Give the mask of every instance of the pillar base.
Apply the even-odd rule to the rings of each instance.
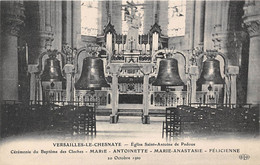
[[[148,115],[142,115],[142,124],[150,124],[150,116]]]
[[[110,124],[116,124],[118,121],[118,117],[120,116],[116,115],[110,115]]]

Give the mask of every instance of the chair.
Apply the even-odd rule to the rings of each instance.
[[[165,119],[165,121],[163,121],[163,127],[162,136],[164,139],[164,133],[166,134],[166,138],[171,137],[175,137],[181,135],[182,130],[181,123],[181,117],[177,108],[166,108]]]
[[[96,136],[96,114],[95,107],[87,106],[81,106],[83,107],[78,107],[75,112],[74,116],[73,129],[73,135],[87,135]]]

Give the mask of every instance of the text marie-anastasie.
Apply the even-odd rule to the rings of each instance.
[[[240,153],[240,149],[236,148],[205,148],[197,146],[195,143],[189,142],[163,142],[165,143],[157,142],[142,142],[144,143],[136,142],[130,142],[126,143],[118,142],[89,142],[85,143],[79,142],[55,142],[57,143],[52,143],[52,147],[50,149],[30,150],[25,149],[23,150],[16,149],[10,150],[11,155],[12,154],[69,154],[94,154],[103,153],[101,154],[111,153],[115,154],[116,153],[129,153],[127,154],[136,153],[144,154],[153,153],[157,154],[164,153],[207,153],[211,154],[232,153]]]

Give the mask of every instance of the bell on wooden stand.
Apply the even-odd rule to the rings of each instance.
[[[156,79],[152,84],[152,85],[157,86],[183,86],[184,84],[179,75],[178,66],[178,62],[177,60],[172,58],[167,58],[169,59],[163,59],[160,61],[158,74]]]
[[[42,86],[43,92],[42,97],[43,95],[43,101],[60,101],[62,100],[62,96],[60,95],[56,97],[54,93],[55,90],[62,90],[64,86],[65,88],[64,82],[65,84],[65,79],[64,79],[61,71],[60,62],[56,57],[57,51],[53,51],[49,53],[49,58],[45,60],[44,70],[43,71],[40,77],[41,77]]]
[[[223,94],[223,86],[225,82],[220,73],[220,62],[217,60],[211,57],[207,57],[209,58],[204,62],[203,63],[203,69],[201,74],[200,77],[197,82],[198,86],[201,86],[203,91],[207,91],[208,98],[209,100],[215,102],[213,103],[222,102]],[[219,93],[220,99],[222,100],[216,100],[216,95],[215,97],[216,88]],[[203,87],[204,85],[204,89]]]
[[[44,67],[44,70],[41,76],[41,81],[47,81],[52,82],[59,81],[63,81],[64,79],[61,72],[60,61],[56,58],[56,54],[52,53],[54,54],[50,54],[48,59],[45,61],[47,61]]]
[[[79,79],[75,84],[75,88],[78,90],[90,90],[92,91],[101,89],[101,87],[110,87],[105,78],[104,74],[104,70],[103,63],[102,59],[101,59],[97,57],[86,57],[83,62],[83,65],[81,75]]]

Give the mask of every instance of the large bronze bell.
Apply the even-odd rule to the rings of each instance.
[[[200,77],[197,82],[197,83],[201,85],[202,84],[224,84],[224,80],[221,76],[220,71],[220,64],[218,60],[212,58],[208,58],[204,63],[203,61],[203,70]]]
[[[79,79],[75,84],[75,88],[78,90],[97,90],[102,88],[100,87],[109,87],[109,86],[106,81],[104,74],[104,71],[103,62],[100,58],[92,57],[86,57],[83,62],[83,65],[81,75]]]
[[[179,75],[178,66],[178,62],[176,59],[170,58],[168,59],[163,59],[160,61],[158,74],[156,79],[153,83],[152,85],[157,86],[183,86],[184,84]]]
[[[41,76],[41,81],[62,81],[64,80],[61,72],[60,62],[56,57],[56,55],[52,54],[48,56],[50,57],[45,61],[47,61],[45,65],[44,70]]]

